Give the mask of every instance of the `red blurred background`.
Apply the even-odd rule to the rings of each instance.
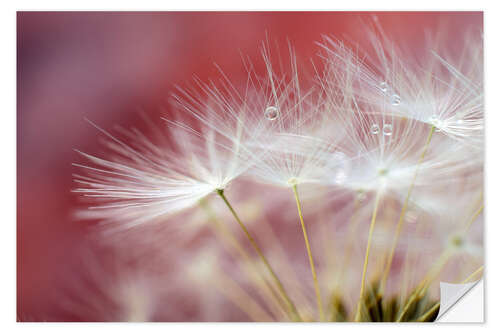
[[[370,20],[375,13],[383,29],[393,37],[415,47],[415,53],[424,41],[426,31],[433,33],[444,23],[453,34],[482,22],[482,13],[424,13],[288,12],[169,12],[165,13],[101,12],[19,12],[17,16],[17,278],[17,320],[42,320],[57,321],[74,319],[59,311],[55,294],[67,268],[84,249],[83,244],[89,225],[72,217],[79,204],[76,195],[70,192],[73,187],[72,174],[75,170],[71,165],[78,157],[73,148],[89,152],[99,150],[96,130],[83,120],[87,117],[106,130],[117,124],[127,127],[138,121],[138,110],[144,110],[154,119],[168,112],[167,99],[175,84],[188,84],[195,73],[203,81],[218,74],[215,61],[234,82],[244,78],[241,63],[242,54],[258,62],[260,43],[267,37],[286,47],[287,37],[296,49],[299,60],[305,63],[319,51],[314,41],[321,41],[321,34],[330,34],[362,44],[366,43],[362,20]]]

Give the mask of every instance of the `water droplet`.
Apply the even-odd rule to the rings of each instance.
[[[384,81],[380,83],[380,88],[382,92],[386,92],[388,90],[388,86],[387,82]]]
[[[463,119],[458,119],[456,123],[460,125],[464,123]]]
[[[371,133],[376,135],[377,134],[380,132],[380,129],[378,124],[373,124],[370,129]]]
[[[382,129],[384,135],[387,136],[391,136],[393,132],[393,128],[392,124],[384,124],[383,129],[383,131]]]
[[[269,120],[276,120],[279,115],[279,111],[277,107],[273,106],[268,106],[270,107],[267,107],[264,113],[265,117]]]
[[[391,96],[390,102],[393,106],[397,106],[400,105],[401,101],[401,99],[399,95],[395,94]]]

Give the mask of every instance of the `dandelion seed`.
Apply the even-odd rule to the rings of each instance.
[[[95,205],[89,217],[101,219],[118,227],[128,228],[151,221],[165,215],[173,214],[197,204],[199,200],[219,189],[223,189],[234,179],[251,167],[251,160],[240,148],[240,144],[235,141],[230,141],[206,127],[200,132],[178,122],[168,122],[170,131],[161,130],[153,125],[152,129],[160,138],[157,143],[140,132],[121,129],[125,140],[122,140],[92,124],[107,137],[106,144],[109,150],[105,159],[78,151],[90,164],[73,164],[86,174],[75,175],[75,181],[80,187],[73,191],[92,199]],[[179,145],[166,144],[169,134],[176,138]]]
[[[439,117],[435,114],[434,114],[430,117],[429,121],[431,125],[432,124],[435,128],[435,131],[438,132],[442,131],[443,125],[443,121],[439,119]]]
[[[457,216],[442,218],[454,206],[457,215],[463,213],[461,208],[482,185],[483,152],[480,146],[483,128],[481,75],[465,66],[454,67],[436,54],[430,66],[414,66],[397,47],[386,48],[385,39],[375,41],[377,58],[372,64],[339,42],[327,38],[324,48],[325,71],[317,74],[317,85],[304,89],[293,50],[290,59],[290,72],[280,63],[281,73],[274,70],[267,49],[262,50],[266,71],[263,77],[253,72],[253,66],[245,64],[250,73],[242,90],[224,78],[220,83],[198,84],[193,90],[180,89],[174,100],[186,118],[166,119],[168,130],[154,130],[163,140],[155,140],[136,130],[119,130],[123,138],[99,129],[107,138],[105,158],[82,153],[88,164],[76,164],[82,174],[74,177],[79,186],[75,191],[93,201],[93,216],[128,228],[188,209],[214,192],[222,199],[259,257],[266,271],[262,281],[274,294],[262,298],[263,304],[276,296],[277,302],[261,305],[261,292],[268,290],[258,283],[251,284],[258,291],[259,299],[253,302],[254,291],[224,275],[225,280],[216,281],[222,293],[253,319],[269,318],[303,320],[337,318],[361,320],[428,320],[434,314],[435,304],[429,309],[412,298],[410,279],[389,275],[393,258],[406,258],[405,267],[425,261],[431,268],[413,293],[423,295],[453,255],[464,253],[481,256],[481,248],[474,243],[473,233],[457,232]],[[303,282],[281,281],[269,262],[281,257],[272,252],[279,244],[272,242],[273,247],[262,249],[241,218],[236,204],[229,203],[224,191],[236,180],[246,176],[252,180],[289,189],[293,192],[302,233],[312,279],[304,290],[314,290],[315,297],[299,297]],[[302,208],[303,188],[322,196],[326,187],[328,200],[337,200],[333,193],[355,201],[352,206],[340,200],[329,206],[336,216],[324,219],[333,225],[313,224],[308,231]],[[336,269],[352,272],[348,279],[355,282],[336,286],[335,293],[342,289],[341,297],[357,293],[360,298],[343,301],[335,295],[324,295],[324,290],[331,290],[331,272]],[[335,257],[338,248],[355,243],[360,234],[367,234],[363,265],[355,265],[356,251],[343,258]],[[382,299],[388,278],[388,288],[402,284],[411,295],[408,299],[401,297],[401,302]],[[214,262],[203,257],[188,268],[201,281]],[[378,288],[366,285],[373,271],[383,272]],[[460,199],[440,200],[444,191],[460,193]],[[445,253],[434,261],[428,253],[441,250],[445,246]],[[149,308],[134,302],[131,312],[143,315],[138,309]],[[126,292],[127,299],[137,299],[135,288]],[[335,306],[323,301],[322,295],[337,301]],[[415,303],[422,313],[414,314],[410,311]],[[298,288],[288,295],[283,286]],[[235,267],[254,267],[248,263],[236,263]],[[325,230],[336,230],[332,241]],[[393,231],[391,220],[400,218]],[[476,219],[481,213],[482,207],[472,215]],[[347,261],[346,268],[336,264],[341,261]],[[345,227],[353,237],[344,237]],[[311,207],[319,212],[317,200]],[[373,312],[372,303],[381,307]],[[321,248],[331,249],[321,255]],[[368,195],[375,200],[366,203]],[[443,134],[432,137],[434,131]],[[423,260],[418,255],[426,251]],[[307,271],[302,266],[295,271]]]
[[[358,52],[348,49],[344,44],[332,38],[326,37],[323,46],[328,65],[334,74],[324,76],[323,86],[345,87],[343,93],[354,96],[358,105],[373,105],[373,111],[388,116],[407,118],[433,125],[431,117],[437,110],[439,123],[435,130],[453,139],[478,148],[482,145],[484,122],[483,112],[482,65],[482,40],[479,34],[468,35],[463,54],[457,59],[446,59],[439,54],[447,54],[446,50],[432,51],[436,43],[429,43],[429,51],[427,56],[418,58],[396,47],[394,43],[376,32],[371,32],[370,36],[374,50],[378,57],[372,60],[370,66]],[[390,104],[397,107],[383,108],[386,96],[380,96],[380,92],[397,91],[406,98],[401,104],[400,94],[389,97]],[[381,83],[376,72],[384,72],[387,77],[391,77],[396,87],[389,87],[386,81]],[[457,126],[454,118],[458,113],[467,121]],[[461,62],[457,66],[452,65],[453,61],[457,62],[461,59],[469,59]],[[345,82],[338,82],[340,78]]]

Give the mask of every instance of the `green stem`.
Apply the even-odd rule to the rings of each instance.
[[[218,221],[215,213],[205,198],[199,201],[199,204],[206,212],[216,237],[219,237],[224,246],[228,247],[232,255],[234,248],[244,261],[257,268],[257,264],[252,260],[250,255],[226,226]],[[267,299],[277,306],[277,308],[270,308],[274,315],[278,314],[276,310],[278,310],[280,314],[284,306],[282,298],[275,289],[274,285],[264,277],[259,274],[257,270],[253,270],[249,267],[245,265],[245,268],[250,276],[255,277],[256,281],[250,280],[256,284],[258,293],[265,299]],[[263,285],[265,289],[259,288]]]
[[[366,278],[366,274],[371,245],[372,238],[376,219],[379,204],[381,195],[381,191],[378,191],[376,195],[374,207],[372,214],[366,250],[363,268],[361,283],[359,300],[358,301],[356,313],[355,317],[355,321],[360,321],[361,317],[361,306],[364,293]]]
[[[436,304],[423,315],[416,320],[419,321],[428,321],[428,320],[438,309],[440,305],[440,302],[437,302]],[[464,284],[469,282],[476,275],[481,272],[485,268],[481,265],[477,270],[470,274],[467,278],[460,282],[460,284]]]
[[[320,317],[320,322],[325,320],[323,309],[321,296],[314,262],[306,229],[305,224],[303,218],[302,211],[297,189],[297,185],[295,183],[292,187],[297,206],[301,226],[304,238],[308,256],[309,260],[310,267],[313,279],[314,287],[316,296],[317,306],[319,311]]]
[[[225,203],[235,219],[238,223],[246,236],[257,253],[263,263],[275,281],[276,284],[281,293],[289,307],[292,314],[292,319],[296,321],[302,321],[302,320],[295,306],[286,292],[283,285],[274,271],[258,245],[231,205],[224,194],[224,189],[217,189],[216,192],[222,199]]]
[[[426,153],[435,130],[435,126],[432,126],[430,130],[424,147],[417,164],[416,169],[401,211],[398,223],[397,223],[395,236],[393,241],[389,255],[382,277],[381,281],[380,294],[382,295],[384,292],[387,280],[389,274],[393,259],[395,251],[400,235],[403,223],[408,206],[410,197],[422,162],[423,162]]]

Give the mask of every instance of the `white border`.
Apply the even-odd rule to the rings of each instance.
[[[16,247],[16,182],[15,178],[16,134],[16,87],[15,83],[16,71],[15,63],[16,41],[16,10],[197,10],[349,10],[485,10],[485,38],[486,60],[485,64],[487,119],[486,139],[487,145],[486,183],[486,225],[485,229],[486,259],[486,308],[485,325],[442,324],[427,324],[425,328],[433,330],[452,329],[456,332],[496,327],[499,332],[498,304],[493,304],[496,295],[500,295],[499,290],[500,280],[498,262],[500,226],[497,201],[500,196],[495,190],[500,187],[500,160],[499,156],[500,132],[496,127],[500,126],[499,87],[498,83],[500,58],[498,42],[498,31],[500,31],[500,18],[496,10],[495,1],[452,1],[448,2],[431,0],[408,1],[321,1],[309,0],[305,2],[258,0],[244,2],[213,0],[209,2],[193,1],[189,2],[185,0],[173,2],[144,0],[138,1],[101,1],[90,0],[78,2],[47,0],[42,2],[38,1],[29,1],[3,2],[1,6],[0,18],[3,51],[0,53],[2,69],[2,81],[0,89],[2,93],[3,113],[1,136],[2,168],[2,183],[1,211],[3,216],[1,238],[2,274],[0,274],[0,285],[2,289],[0,301],[0,311],[2,331],[25,330],[35,330],[39,332],[77,331],[86,332],[90,329],[99,331],[118,329],[122,332],[135,332],[139,329],[163,332],[167,330],[213,330],[218,332],[244,332],[284,330],[288,333],[302,331],[305,327],[325,332],[345,328],[350,329],[364,327],[375,333],[401,329],[400,325],[388,324],[341,324],[337,325],[317,324],[165,324],[39,324],[15,323],[16,313],[16,259],[15,255]],[[403,324],[406,332],[421,330],[421,325]]]

